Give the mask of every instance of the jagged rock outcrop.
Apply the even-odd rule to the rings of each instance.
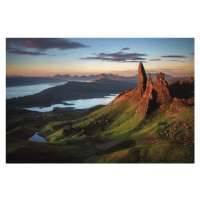
[[[191,98],[186,100],[184,100],[184,103],[190,106],[194,106],[194,97]]]
[[[151,76],[149,75],[148,81],[147,82],[145,91],[142,97],[144,99],[154,100],[153,99],[153,91],[154,87]]]
[[[191,77],[186,80],[186,81],[190,82],[194,81],[195,77],[194,79],[194,76],[191,76]]]
[[[192,75],[191,77],[185,80],[181,81],[174,81],[169,83],[169,90],[172,97],[176,97],[180,99],[189,99],[193,97],[194,97],[194,78]]]
[[[161,104],[170,103],[172,102],[172,99],[168,88],[168,84],[164,79],[164,74],[161,72],[160,72],[155,81],[155,87],[154,87],[157,94],[157,102]]]
[[[164,75],[161,71],[155,80],[155,85],[152,81],[152,79],[150,75],[149,74],[149,78],[147,82],[144,80],[146,79],[141,77],[146,77],[145,71],[143,65],[141,64],[140,63],[138,71],[142,71],[141,75],[140,82],[138,82],[138,87],[139,87],[145,90],[144,91],[141,98],[141,101],[136,112],[136,113],[140,113],[149,114],[154,110],[160,105],[167,103],[171,103],[172,101],[172,99],[168,88],[168,84],[164,79]]]
[[[144,67],[142,63],[140,61],[139,65],[138,70],[139,77],[138,75],[138,85],[135,89],[121,93],[118,96],[111,104],[112,105],[116,103],[123,104],[127,103],[127,102],[131,103],[132,101],[137,107],[136,114],[142,113],[144,117],[147,114],[151,114],[151,112],[159,108],[163,108],[165,109],[169,108],[169,113],[175,112],[179,112],[184,106],[190,105],[195,101],[191,98],[190,101],[185,100],[176,98],[173,99],[171,94],[170,93],[168,84],[165,80],[165,75],[161,72],[160,72],[155,80],[155,83],[153,83],[152,78],[149,74],[148,81],[147,80],[147,79]]]
[[[171,103],[170,108],[171,109],[167,110],[166,115],[176,115],[186,110],[187,108],[187,107],[183,102],[181,99],[175,97],[174,99],[173,97],[173,102]]]

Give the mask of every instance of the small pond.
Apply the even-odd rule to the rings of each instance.
[[[45,138],[38,135],[38,132],[36,132],[35,135],[34,135],[28,139],[29,141],[40,142],[47,142],[47,140]]]

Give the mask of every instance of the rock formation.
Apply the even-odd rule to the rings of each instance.
[[[167,109],[167,107],[171,110],[167,113],[172,113],[181,111],[181,107],[194,104],[194,98],[188,99],[187,100],[175,98],[173,99],[171,94],[170,93],[168,84],[165,80],[165,75],[161,72],[160,72],[155,80],[155,83],[153,83],[152,78],[149,74],[148,80],[147,82],[147,78],[143,64],[140,61],[138,71],[138,85],[135,89],[123,92],[118,95],[118,97],[109,105],[112,105],[116,103],[122,104],[123,102],[126,103],[133,103],[137,105],[136,115],[137,114],[142,113],[144,117],[147,114],[151,114],[151,112],[157,109],[162,107]]]
[[[164,74],[161,72],[160,72],[155,81],[155,87],[154,87],[157,94],[157,102],[161,104],[168,103],[172,102],[172,99],[168,88],[168,84],[164,79]]]
[[[152,79],[150,75],[149,76],[148,81],[146,81],[146,74],[142,63],[140,62],[138,70],[139,77],[138,80],[138,88],[136,88],[137,94],[138,92],[139,88],[141,91],[142,92],[138,94],[140,96],[141,94],[141,98],[140,103],[136,112],[136,113],[140,113],[149,114],[160,105],[167,103],[171,103],[172,101],[172,99],[168,88],[168,84],[164,79],[164,74],[161,72],[160,72],[155,81],[155,85],[152,81]]]
[[[149,77],[146,85],[146,89],[142,97],[144,99],[154,100],[153,99],[153,91],[154,87],[151,76],[149,74]]]
[[[147,78],[144,68],[143,64],[142,63],[142,62],[139,63],[138,74],[138,87],[139,87],[141,91],[141,96],[143,94],[146,88]]]
[[[145,91],[143,95],[142,94],[142,98],[137,110],[136,113],[140,113],[141,112],[145,113],[149,113],[151,109],[151,102],[152,102],[154,97],[153,94],[153,90],[154,86],[152,80],[152,79],[149,75],[149,78],[147,82]]]
[[[182,102],[184,101],[180,99],[175,97],[174,99],[173,97],[173,101],[170,105],[170,109],[166,112],[166,115],[177,115],[182,112],[186,110],[186,105]]]

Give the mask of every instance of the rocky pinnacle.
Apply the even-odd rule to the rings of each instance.
[[[145,72],[144,67],[142,63],[142,62],[139,63],[138,74],[138,86],[142,88],[144,89],[142,90],[145,90],[147,81],[147,77]]]
[[[141,113],[141,112],[145,114],[150,113],[154,110],[160,105],[167,103],[171,103],[172,101],[172,99],[168,88],[168,84],[164,79],[165,75],[161,72],[160,72],[155,81],[155,85],[152,81],[152,79],[150,75],[148,80],[147,82],[147,77],[145,72],[143,64],[140,61],[139,65],[138,72],[138,86],[135,90],[135,95],[142,98],[138,98],[138,101],[140,101],[140,103],[136,112],[137,113]]]

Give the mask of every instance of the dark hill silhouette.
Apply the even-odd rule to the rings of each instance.
[[[136,84],[125,82],[116,81],[104,78],[99,79],[92,82],[84,82],[70,81],[67,83],[62,85],[49,88],[42,91],[33,95],[9,99],[6,100],[7,106],[7,108],[14,108],[18,107],[23,108],[23,107],[42,106],[49,106],[53,104],[60,103],[62,103],[62,101],[73,100],[84,99],[95,98],[99,98],[112,94],[117,94],[125,90],[130,89],[137,86],[137,84]]]
[[[191,77],[183,81],[174,81],[169,83],[169,89],[172,96],[173,97],[175,97],[183,99],[188,99],[194,97],[194,76],[191,76]]]

